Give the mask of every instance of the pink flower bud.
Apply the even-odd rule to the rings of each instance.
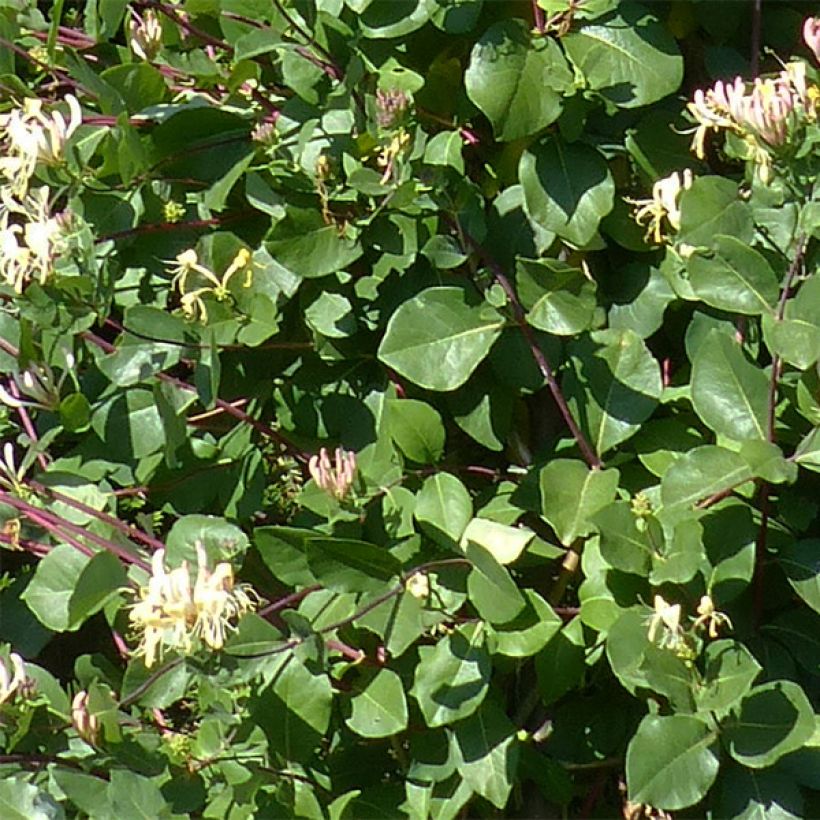
[[[820,62],[820,18],[809,17],[804,21],[803,28],[803,37],[806,44],[813,53],[817,61]]]

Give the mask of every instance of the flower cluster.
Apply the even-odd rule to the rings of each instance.
[[[203,295],[210,294],[218,301],[225,301],[231,298],[229,287],[230,281],[236,273],[245,272],[243,287],[248,288],[252,285],[253,264],[250,252],[242,247],[221,277],[200,263],[196,252],[193,248],[178,254],[174,261],[169,263],[171,272],[174,276],[173,283],[180,293],[180,302],[184,315],[190,320],[200,319],[205,324],[208,319],[207,307],[203,299]],[[188,279],[192,274],[196,274],[208,283],[187,291]]]
[[[682,609],[680,604],[670,604],[661,595],[654,595],[654,612],[649,620],[648,637],[649,641],[654,643],[659,636],[659,647],[669,649],[682,657],[688,658],[691,654],[691,640],[682,622]],[[715,609],[714,603],[709,595],[703,595],[697,608],[698,617],[693,620],[691,627],[693,631],[703,628],[711,639],[717,638],[721,627],[732,628],[732,622],[727,615]]]
[[[647,226],[646,238],[659,244],[667,238],[663,231],[664,223],[675,230],[679,230],[681,217],[679,202],[682,191],[690,188],[693,181],[691,170],[687,169],[681,173],[675,172],[655,182],[652,191],[651,199],[635,200],[628,199],[627,202],[636,206],[635,219],[639,224]]]
[[[316,484],[329,495],[338,501],[344,500],[353,483],[357,465],[355,453],[341,448],[336,448],[334,464],[332,464],[327,449],[322,447],[318,455],[311,456],[308,466],[310,474]]]
[[[788,63],[776,77],[755,79],[750,90],[739,76],[731,83],[717,82],[714,87],[705,91],[698,89],[687,107],[697,123],[691,148],[701,160],[705,155],[705,140],[707,132],[725,130],[737,134],[747,142],[762,181],[767,182],[771,176],[771,160],[770,149],[782,146],[799,123],[815,121],[820,93],[816,86],[807,84],[805,63]]]
[[[203,546],[198,542],[196,548],[198,569],[196,580],[192,583],[187,561],[171,571],[165,568],[165,550],[157,550],[152,557],[152,574],[148,582],[138,593],[140,600],[131,608],[130,619],[137,630],[143,633],[138,653],[144,655],[146,667],[151,667],[162,654],[164,647],[171,647],[183,652],[190,652],[198,639],[217,651],[223,647],[227,631],[233,628],[233,620],[255,607],[253,591],[245,585],[235,585],[232,567],[229,563],[218,563],[212,572],[207,565],[207,557]]]
[[[17,694],[25,688],[27,680],[25,665],[20,655],[16,653],[12,652],[9,656],[10,669],[2,659],[0,659],[0,705],[9,701]]]
[[[66,357],[66,369],[58,379],[49,365],[31,365],[21,373],[12,375],[10,381],[9,390],[0,383],[0,403],[13,408],[32,408],[54,412],[60,406],[62,386],[75,364],[74,356],[69,353]]]
[[[163,31],[159,18],[156,12],[151,9],[146,9],[141,16],[132,10],[130,24],[129,23],[130,35],[129,43],[134,54],[143,60],[150,62],[155,59],[161,48]]]
[[[59,218],[52,215],[48,186],[32,187],[31,182],[38,164],[57,165],[64,161],[67,141],[83,121],[77,98],[70,94],[65,96],[69,111],[69,121],[57,110],[46,116],[40,99],[26,99],[22,107],[0,116],[0,277],[19,294],[33,278],[44,284],[52,274],[54,258],[63,250],[63,227]]]
[[[0,136],[3,142],[4,154],[0,159],[0,174],[8,180],[8,185],[15,196],[22,197],[26,192],[39,161],[50,166],[58,164],[64,160],[66,143],[82,122],[81,110],[77,98],[67,93],[65,100],[69,109],[69,121],[58,111],[52,112],[50,116],[43,113],[43,102],[38,99],[25,99],[22,108],[17,108],[6,114],[0,115]]]

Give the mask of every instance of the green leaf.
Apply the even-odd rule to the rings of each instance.
[[[787,753],[801,748],[814,732],[814,714],[811,704],[800,686],[792,681],[784,680],[768,683],[754,688],[742,700],[735,715],[724,724],[723,732],[732,756],[742,764],[751,768],[763,768],[771,765]]]
[[[165,434],[162,419],[156,406],[153,392],[142,389],[132,389],[113,397],[97,407],[92,416],[91,425],[96,434],[108,445],[110,457],[122,456],[128,458],[140,458],[160,450],[165,443]]]
[[[397,577],[401,572],[401,563],[386,549],[366,542],[349,539],[329,539],[313,538],[306,542],[306,554],[311,572],[323,586],[341,592],[359,592],[384,590],[386,582]]]
[[[91,406],[86,397],[80,393],[72,393],[61,400],[59,407],[60,420],[68,432],[82,432],[89,426],[91,415]]]
[[[464,552],[474,567],[467,578],[467,587],[470,600],[482,618],[492,623],[507,623],[516,617],[525,606],[525,602],[518,588],[507,570],[493,558],[489,552],[476,544],[469,542]]]
[[[390,399],[387,403],[389,411],[389,425],[391,438],[399,448],[409,459],[422,464],[432,464],[439,460],[443,453],[445,442],[445,430],[440,414],[432,407],[424,402],[411,399]]]
[[[585,648],[582,622],[577,616],[567,624],[548,642],[546,646],[536,657],[535,662],[539,692],[543,703],[549,705],[580,684],[583,678],[585,667]]]
[[[816,612],[820,613],[820,539],[809,539],[791,543],[780,549],[778,556],[778,561],[786,574],[790,584],[802,599]]]
[[[736,765],[723,768],[716,790],[715,816],[737,818],[741,820],[797,820],[806,816],[803,798],[798,784],[790,774],[773,769],[763,771],[744,768]]]
[[[100,77],[107,83],[118,91],[124,101],[130,113],[135,114],[163,101],[168,91],[163,75],[154,67],[144,62],[116,65],[101,72]]]
[[[613,501],[619,480],[619,472],[615,470],[591,470],[583,462],[565,459],[555,459],[540,471],[540,485],[543,516],[550,524],[561,542],[568,547],[577,538],[588,534],[594,530],[593,516],[602,508]]]
[[[84,567],[78,578],[68,604],[69,629],[76,629],[86,620],[101,609],[111,598],[119,593],[127,584],[127,577],[123,566],[119,559],[109,552],[103,551],[96,554]]]
[[[779,297],[779,282],[767,260],[758,252],[736,237],[728,235],[715,235],[711,244],[712,250],[709,255],[693,254],[688,261],[687,268],[692,288],[696,296],[710,306],[731,312],[753,315],[768,313],[772,311]]]
[[[684,660],[668,649],[649,644],[644,651],[641,670],[650,689],[666,697],[677,712],[690,713],[694,712],[694,693],[695,676],[691,664]]]
[[[643,526],[639,528],[639,520],[632,511],[630,503],[621,501],[609,505],[598,511],[594,517],[594,521],[600,532],[600,550],[602,559],[612,567],[625,572],[646,575],[652,566],[652,561],[656,546],[662,543],[662,534],[656,524],[645,521]]]
[[[645,652],[651,645],[648,640],[649,614],[643,607],[626,610],[610,628],[606,640],[606,653],[612,670],[626,689],[633,695],[637,687],[645,688],[649,686],[643,666]]]
[[[193,514],[181,517],[173,525],[166,538],[166,555],[169,566],[178,566],[185,560],[194,567],[197,563],[196,545],[200,544],[205,550],[212,568],[217,563],[232,559],[239,559],[248,547],[249,541],[242,529],[221,517],[207,515]]]
[[[820,617],[810,609],[800,608],[784,612],[762,627],[764,633],[770,635],[787,647],[797,662],[812,675],[820,675]]]
[[[694,507],[695,503],[716,493],[737,486],[752,478],[752,472],[746,461],[739,455],[724,448],[711,445],[704,445],[689,452],[677,459],[664,474],[661,485],[661,496],[663,504],[663,515],[667,518],[678,518],[689,513]]]
[[[265,247],[272,257],[294,275],[304,278],[317,278],[343,270],[362,255],[362,248],[357,241],[340,235],[337,227],[326,225],[317,212],[290,209],[286,218],[278,222],[268,236]]]
[[[67,768],[55,767],[49,774],[72,804],[89,816],[103,815],[112,811],[107,799],[107,792],[108,782],[100,778]]]
[[[504,324],[502,317],[488,306],[470,306],[465,300],[465,293],[461,288],[451,287],[429,288],[401,305],[390,318],[378,352],[379,360],[423,388],[441,391],[453,390],[463,384],[485,357],[500,334]]]
[[[740,346],[731,338],[716,330],[712,330],[704,343],[700,346],[693,362],[691,391],[694,409],[705,424],[719,434],[737,440],[767,438],[769,391],[769,380],[764,372],[746,359]]]
[[[518,746],[515,727],[501,709],[493,702],[488,700],[471,716],[453,726],[453,740],[460,759],[458,766],[459,774],[476,793],[481,795],[499,809],[505,809],[515,780],[518,758]]]
[[[134,772],[121,769],[112,769],[108,789],[108,799],[115,817],[131,820],[149,820],[149,818],[166,818],[171,816],[171,810],[157,785],[150,779]]]
[[[562,38],[562,43],[569,57],[584,77],[589,87],[620,107],[629,108],[642,106],[660,99],[677,90],[683,78],[683,62],[675,42],[663,25],[642,6],[636,3],[623,3],[618,5],[618,12],[593,24],[586,25]]]
[[[629,800],[636,803],[645,803],[661,809],[674,810],[694,805],[703,798],[715,780],[719,767],[717,752],[716,734],[703,722],[695,717],[676,715],[666,717],[647,715],[639,726],[627,749],[626,770]]]
[[[777,320],[767,314],[763,318],[764,337],[770,350],[790,364],[800,369],[805,369],[815,363],[820,356],[820,320],[818,316],[820,305],[820,279],[813,277],[802,284],[796,296],[786,301],[783,320]]]
[[[588,244],[594,237],[601,219],[613,208],[614,184],[608,166],[599,151],[580,143],[566,143],[558,137],[549,137],[522,153],[519,168],[519,177],[522,186],[527,214],[542,229],[556,233],[572,245],[581,246]]]
[[[528,309],[527,320],[532,326],[544,331],[561,336],[577,334],[591,327],[596,308],[595,285],[585,277],[581,270],[557,261],[548,259],[540,260],[518,259],[516,263],[516,279],[517,289],[522,302]]]
[[[468,541],[477,544],[490,553],[499,564],[506,565],[515,562],[535,535],[533,531],[503,524],[483,518],[473,518],[468,524],[463,533],[460,543],[462,548],[466,548]]]
[[[565,377],[563,386],[572,412],[596,452],[600,455],[635,434],[654,411],[663,390],[659,365],[638,335],[629,330],[608,330],[595,332],[570,345],[573,367]]]
[[[59,544],[40,560],[33,578],[21,596],[40,622],[50,629],[60,632],[70,629],[73,620],[71,614],[71,602],[74,591],[83,572],[92,560],[68,544]]]
[[[356,333],[356,322],[352,312],[352,306],[350,302],[345,296],[335,293],[323,292],[305,311],[305,319],[308,325],[318,333],[329,338],[346,338]]]
[[[297,762],[307,759],[311,753],[319,744],[327,731],[330,721],[333,695],[331,686],[326,674],[314,674],[292,654],[278,669],[271,685],[261,691],[250,703],[251,716],[265,733],[272,747],[287,760]]]
[[[61,808],[49,794],[26,782],[22,779],[6,774],[0,784],[0,815],[6,820],[60,820],[65,816]]]
[[[551,38],[541,37],[532,39],[523,20],[511,19],[496,23],[487,30],[473,47],[465,77],[466,94],[478,106],[491,122],[496,139],[503,142],[515,140],[536,133],[557,119],[561,111],[561,93],[571,89],[572,76],[556,41]]]
[[[480,623],[460,626],[449,635],[439,640],[435,647],[419,647],[420,660],[416,668],[412,693],[417,701],[427,724],[432,728],[453,723],[472,714],[482,702],[488,687],[491,668],[490,660],[484,645],[484,626]]]
[[[526,603],[525,608],[512,620],[503,624],[494,624],[489,631],[491,649],[495,652],[512,657],[526,657],[537,654],[560,630],[562,621],[552,608],[538,593],[531,589],[522,590]]]
[[[389,3],[372,2],[368,3],[359,20],[364,36],[372,39],[395,38],[402,37],[415,31],[428,22],[436,7],[433,0],[394,0]]]
[[[682,191],[680,197],[681,223],[678,235],[679,242],[691,246],[712,247],[713,240],[719,235],[732,236],[747,244],[751,244],[754,237],[754,220],[749,205],[739,197],[739,184],[725,177],[715,176],[698,176],[693,181],[691,188]]]
[[[699,710],[720,713],[732,706],[745,696],[761,671],[761,667],[746,647],[738,641],[728,640],[719,640],[707,644],[704,652],[705,666],[702,683],[695,691],[696,702]]]
[[[352,707],[352,716],[345,721],[350,729],[363,737],[372,738],[388,737],[404,730],[407,726],[408,714],[402,681],[396,673],[388,669],[381,669],[351,701]]]
[[[458,544],[468,523],[472,516],[472,502],[468,492],[461,481],[450,473],[441,472],[426,478],[416,497],[414,517],[433,538],[446,546]]]

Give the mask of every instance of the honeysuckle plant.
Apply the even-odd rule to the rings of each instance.
[[[820,21],[812,4],[530,0],[303,0],[46,4],[0,3],[0,805],[22,817],[435,818],[494,817],[810,817],[820,815],[820,523],[820,353],[818,49]]]

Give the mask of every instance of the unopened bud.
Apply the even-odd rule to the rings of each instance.
[[[408,107],[409,101],[407,95],[402,90],[392,89],[388,91],[377,90],[376,95],[376,117],[379,126],[386,129],[391,128],[399,123]]]
[[[80,738],[90,745],[95,745],[98,739],[100,726],[98,717],[90,713],[88,706],[89,696],[87,690],[81,690],[75,696],[72,702],[72,723]]]
[[[133,12],[130,24],[130,45],[133,52],[142,59],[150,62],[155,59],[162,46],[162,26],[156,13],[152,9],[147,9],[142,17]]]
[[[803,37],[805,43],[813,53],[817,61],[820,62],[820,18],[810,17],[804,21],[803,28]]]
[[[317,485],[329,495],[339,501],[343,500],[348,493],[353,482],[356,470],[356,454],[338,447],[335,452],[334,463],[331,462],[327,449],[323,447],[318,454],[310,458],[308,466],[310,474]]]

